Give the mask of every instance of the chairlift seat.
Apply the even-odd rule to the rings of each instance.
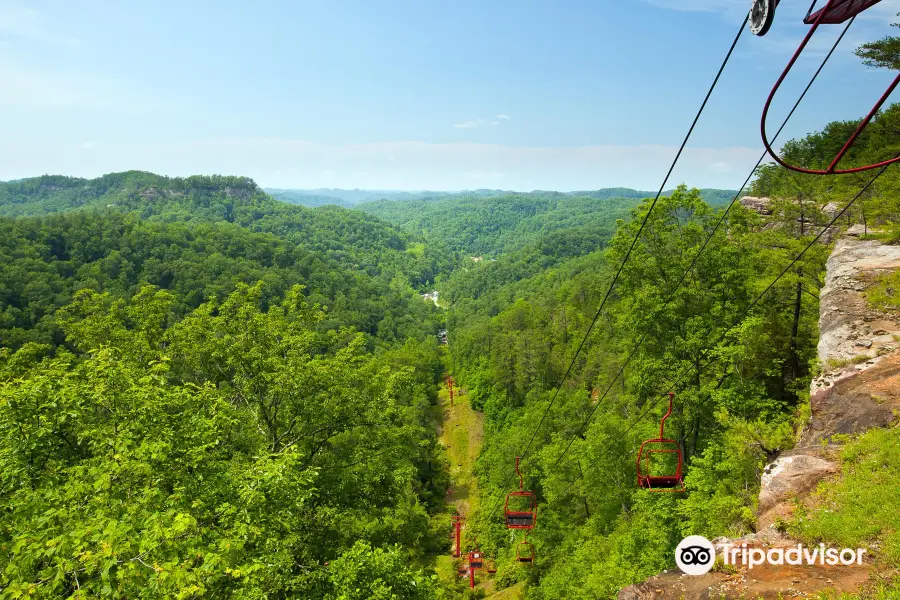
[[[804,24],[811,25],[816,23],[821,14],[821,19],[820,24],[839,24],[843,23],[874,5],[880,2],[880,0],[833,0],[830,3],[826,2],[826,5],[817,11],[808,15],[804,20]]]

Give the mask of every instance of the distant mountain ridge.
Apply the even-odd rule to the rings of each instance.
[[[402,271],[415,286],[431,281],[437,271],[431,252],[442,266],[451,259],[443,249],[430,247],[423,252],[409,252],[407,248],[421,243],[389,223],[362,211],[326,206],[314,209],[280,201],[265,193],[251,178],[215,175],[210,176],[168,177],[141,171],[127,171],[90,179],[48,175],[16,182],[0,183],[0,217],[36,217],[76,211],[130,213],[139,218],[150,221],[205,223],[227,222],[255,232],[269,233],[340,263],[342,270],[360,271],[371,277]]]
[[[348,208],[363,204],[382,200],[391,201],[407,201],[440,198],[449,196],[492,197],[508,195],[533,195],[567,197],[589,197],[597,199],[626,198],[639,199],[655,196],[656,192],[637,190],[630,188],[614,187],[594,190],[563,192],[548,190],[536,190],[529,192],[520,192],[496,189],[483,189],[456,191],[411,191],[346,189],[334,188],[296,189],[263,188],[265,192],[277,199],[288,203],[314,207],[326,205],[335,205]],[[736,190],[701,188],[701,196],[712,205],[727,204],[737,194]],[[673,190],[668,190],[663,194],[670,195]]]
[[[313,207],[329,204],[346,207],[352,207],[360,204],[382,200],[397,201],[417,200],[442,197],[450,195],[465,194],[487,197],[512,193],[502,190],[493,190],[483,189],[460,192],[442,191],[408,191],[345,189],[334,188],[294,189],[264,188],[264,191],[277,199],[285,202]]]

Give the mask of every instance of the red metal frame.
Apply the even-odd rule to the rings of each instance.
[[[679,444],[674,440],[665,438],[664,429],[665,421],[672,414],[674,393],[669,391],[669,404],[667,413],[662,418],[659,438],[646,440],[641,444],[637,457],[637,481],[640,488],[655,492],[667,492],[676,493],[685,491],[683,476],[683,456]],[[676,472],[672,475],[657,476],[651,474],[650,469],[651,458],[653,454],[675,454],[677,458]],[[655,450],[654,445],[662,448]]]
[[[519,529],[530,530],[534,528],[536,522],[537,512],[537,501],[536,496],[533,492],[524,490],[524,481],[519,469],[520,457],[516,456],[516,472],[519,476],[520,482],[520,490],[507,494],[504,508],[504,512],[507,528],[512,529]],[[526,500],[530,507],[528,510],[510,510],[509,505],[512,498],[521,498]]]
[[[470,583],[470,588],[474,589],[475,585],[475,573],[476,569],[484,568],[484,559],[482,554],[478,548],[476,548],[469,552],[467,558]]]
[[[818,11],[807,16],[804,20],[805,24],[813,24],[821,18],[821,24],[840,24],[873,6],[882,0],[836,0]]]
[[[523,540],[516,548],[516,561],[524,563],[533,564],[535,553],[534,545],[527,541],[527,533],[526,533]]]
[[[468,560],[470,568],[483,568],[484,564],[484,559],[482,553],[476,548],[468,553]]]
[[[461,544],[461,529],[462,517],[458,514],[454,516],[454,527],[455,545],[453,555],[454,558],[459,558],[461,555],[460,542]]]
[[[900,156],[870,165],[845,169],[836,169],[838,164],[900,82],[900,72],[857,128],[831,162],[827,169],[810,169],[789,164],[774,151],[767,137],[766,122],[769,109],[777,91],[807,45],[812,36],[821,24],[830,24],[843,22],[875,4],[880,0],[863,0],[859,3],[849,0],[829,0],[823,8],[807,17],[804,22],[812,26],[771,91],[766,102],[761,119],[761,133],[763,142],[768,153],[782,166],[791,170],[807,174],[822,175],[855,173],[882,167],[900,161]]]

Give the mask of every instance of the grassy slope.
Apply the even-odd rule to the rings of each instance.
[[[440,442],[446,450],[450,463],[451,491],[448,495],[448,502],[453,505],[457,512],[465,517],[473,512],[478,497],[477,490],[477,479],[473,472],[475,462],[480,453],[483,439],[483,415],[471,408],[466,394],[461,395],[454,388],[454,407],[450,406],[449,393],[446,387],[442,387],[439,393],[442,417],[441,422]],[[508,600],[516,600],[521,597],[522,585],[512,586],[493,595],[493,581],[487,578],[485,572],[479,572],[476,579],[479,588],[493,598]],[[453,560],[449,554],[437,557],[435,568],[441,579],[450,582],[457,582],[457,589],[466,589],[458,584],[463,583],[456,572],[458,562]],[[462,541],[463,551],[471,547],[472,540],[467,537],[464,527]]]
[[[856,596],[841,596],[846,599],[893,600],[900,598],[900,425],[888,430],[878,429],[870,431],[846,446],[842,452],[841,476],[820,486],[817,496],[817,507],[805,514],[799,514],[791,527],[791,533],[806,544],[813,545],[822,542],[829,546],[840,548],[868,548],[875,562],[877,572],[881,573],[885,581],[875,584],[873,589]]]

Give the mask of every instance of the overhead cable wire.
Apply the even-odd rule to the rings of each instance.
[[[715,341],[700,352],[705,354],[717,347],[725,338],[749,313],[768,293],[783,276],[787,274],[806,253],[853,205],[875,182],[886,171],[890,164],[882,167],[865,185],[829,222],[780,273],[738,316],[731,324]],[[667,396],[668,392],[676,387],[692,369],[684,369],[672,383],[665,386],[666,392],[658,396],[656,400],[609,444],[617,443],[622,439],[648,414],[656,407],[661,399]],[[563,490],[563,494],[582,477],[578,476]],[[704,364],[703,368],[707,367],[716,360],[714,359]],[[596,462],[588,466],[593,466]]]
[[[611,296],[620,275],[628,261],[666,185],[686,146],[742,35],[746,24],[746,19],[741,24],[692,122],[645,216],[631,244],[608,287],[599,307],[590,323],[549,403],[543,412],[540,419],[523,451],[519,455],[524,461],[538,433],[542,427],[563,386],[568,379],[577,359]],[[491,513],[499,503],[499,497],[491,509]]]
[[[738,200],[751,179],[769,153],[764,150],[760,157],[695,255],[690,265],[684,272],[675,287],[664,303],[651,317],[649,321],[655,320],[672,301],[676,294],[695,267],[698,261]],[[593,408],[581,426],[552,466],[551,470],[557,466],[578,437],[582,437],[589,423],[599,407],[611,390],[649,334],[648,328],[631,350],[616,374],[596,402]],[[854,16],[847,24],[825,57],[783,121],[772,139],[773,143],[782,132],[802,101],[837,48],[855,18]]]

